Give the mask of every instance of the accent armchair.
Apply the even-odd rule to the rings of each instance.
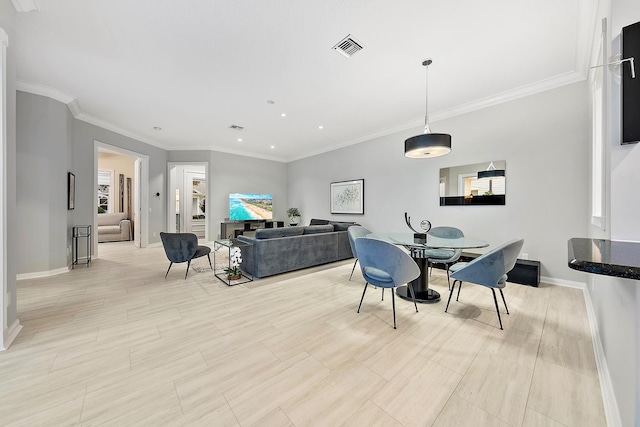
[[[169,233],[161,232],[160,235],[166,255],[170,262],[169,267],[165,275],[166,278],[171,268],[173,263],[182,263],[187,262],[187,269],[185,275],[185,280],[187,277],[191,261],[192,260],[206,255],[209,261],[210,266],[213,271],[210,257],[211,247],[198,245],[198,240],[196,235],[192,233]]]

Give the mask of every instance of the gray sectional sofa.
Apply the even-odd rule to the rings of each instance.
[[[243,261],[241,265],[242,270],[259,278],[310,267],[353,257],[346,229],[353,223],[330,223],[325,225],[316,225],[256,230],[255,237],[238,236],[239,241],[252,244],[251,247],[243,248],[242,255]]]

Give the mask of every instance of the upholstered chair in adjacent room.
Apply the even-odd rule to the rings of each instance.
[[[347,230],[350,244],[352,251],[353,255],[355,259],[351,274],[348,280],[351,280],[353,273],[358,262],[358,257],[356,248],[355,244],[355,240],[361,237],[365,237],[366,235],[371,234],[371,231],[361,226],[350,226]]]
[[[452,270],[451,277],[454,281],[450,293],[445,312],[447,312],[452,295],[455,289],[456,283],[459,283],[458,294],[456,300],[457,302],[459,299],[462,282],[468,282],[487,287],[491,289],[501,330],[503,328],[495,292],[495,288],[499,289],[507,314],[509,313],[505,298],[502,290],[505,286],[508,279],[507,273],[513,269],[516,263],[518,255],[523,247],[524,239],[519,239],[508,242],[482,255],[470,262],[465,264],[455,271]]]
[[[160,235],[166,255],[170,262],[169,267],[165,275],[166,278],[173,263],[180,263],[187,262],[187,269],[185,275],[186,280],[190,265],[192,259],[198,258],[206,255],[209,261],[210,267],[212,267],[210,256],[211,247],[198,245],[198,240],[196,235],[192,233],[169,233],[161,232]]]
[[[362,237],[355,240],[356,251],[362,274],[366,282],[357,312],[359,313],[368,285],[371,284],[383,288],[391,288],[393,313],[394,330],[396,328],[395,299],[395,294],[394,289],[410,282],[417,278],[420,274],[420,270],[418,266],[415,262],[408,254],[398,247],[390,243],[379,240]],[[408,287],[417,313],[418,311],[413,288],[409,283]]]

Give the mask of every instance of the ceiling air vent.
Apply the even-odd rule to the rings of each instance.
[[[349,58],[356,53],[363,49],[363,44],[356,40],[353,36],[349,34],[332,48],[348,58]]]
[[[244,128],[244,127],[237,125],[230,125],[229,127],[230,129],[239,130],[243,130]]]

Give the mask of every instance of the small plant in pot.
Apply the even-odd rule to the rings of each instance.
[[[289,218],[289,222],[291,226],[296,226],[300,221],[301,214],[298,208],[296,207],[291,207],[287,210],[287,214]]]
[[[240,266],[242,262],[241,249],[237,247],[231,247],[229,255],[230,258],[229,263],[230,267],[225,269],[225,273],[227,274],[227,280],[236,280],[240,279],[242,274]]]

